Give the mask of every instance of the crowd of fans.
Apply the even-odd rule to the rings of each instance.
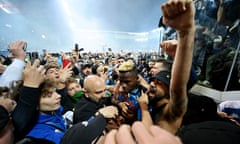
[[[209,22],[210,18],[208,10],[209,4],[216,4],[214,8],[221,6],[230,5],[227,1],[209,1],[199,0],[194,2],[190,0],[170,0],[161,5],[161,9],[163,14],[162,23],[166,27],[173,29],[177,40],[166,40],[160,43],[160,47],[167,57],[160,56],[156,53],[83,53],[75,48],[69,53],[60,52],[55,56],[46,51],[36,59],[26,59],[27,52],[23,48],[26,42],[22,41],[12,42],[9,46],[11,54],[7,59],[2,58],[0,69],[0,143],[9,144],[15,143],[20,144],[54,144],[101,143],[111,144],[116,143],[146,143],[197,144],[203,143],[236,144],[240,142],[240,101],[226,101],[218,103],[208,96],[191,94],[189,90],[197,83],[220,90],[222,90],[237,51],[236,36],[239,40],[239,17],[220,21],[219,14],[215,17],[217,23],[211,26]],[[238,78],[239,68],[237,60],[232,74],[233,78],[229,86],[232,91],[240,89]],[[232,21],[231,25],[226,25],[225,20]],[[239,4],[233,0],[234,5]]]

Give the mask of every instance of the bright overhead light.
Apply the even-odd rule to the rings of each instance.
[[[72,14],[67,2],[64,0],[62,0],[61,3],[63,7],[63,8],[66,13],[68,17],[72,17]]]
[[[47,37],[43,34],[42,33],[41,38],[45,39]]]
[[[12,14],[12,12],[6,8],[5,7],[1,7],[1,8],[4,12],[8,14]]]

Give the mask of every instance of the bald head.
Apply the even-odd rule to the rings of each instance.
[[[93,87],[94,86],[100,83],[104,85],[104,80],[100,77],[96,75],[90,75],[86,77],[84,81],[84,88],[87,89],[92,89]]]
[[[106,86],[104,80],[100,77],[96,75],[90,75],[86,77],[84,81],[85,96],[88,97],[97,102],[103,97],[105,96],[105,92]]]

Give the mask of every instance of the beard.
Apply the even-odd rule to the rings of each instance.
[[[153,105],[159,101],[160,101],[165,98],[164,97],[163,95],[158,95],[156,96],[155,96],[149,99],[149,104],[152,105]]]
[[[167,95],[165,94],[167,94],[165,90],[161,88],[150,87],[149,91],[147,92],[149,99],[149,103],[152,104],[156,103],[160,101],[165,98],[167,98]]]
[[[156,89],[151,89],[153,90],[149,89],[151,90],[147,93],[149,98],[149,104],[153,105],[159,101],[161,101],[164,97],[164,93],[156,91]]]

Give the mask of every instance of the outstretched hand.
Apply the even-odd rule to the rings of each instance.
[[[23,85],[26,86],[35,88],[39,87],[40,84],[44,81],[45,77],[45,71],[46,71],[43,66],[39,66],[40,62],[39,58],[38,60],[37,58],[33,63],[32,65],[31,62],[29,62],[27,63],[25,68],[23,72],[23,83],[24,81]]]
[[[21,41],[16,41],[9,44],[9,49],[11,53],[11,56],[18,59],[25,60],[26,54],[25,50],[23,48],[26,43],[27,42]]]
[[[67,66],[63,68],[62,66],[59,71],[59,75],[60,79],[59,79],[61,82],[65,82],[69,77],[71,77],[73,72],[72,69],[71,63],[70,63],[66,65]]]

